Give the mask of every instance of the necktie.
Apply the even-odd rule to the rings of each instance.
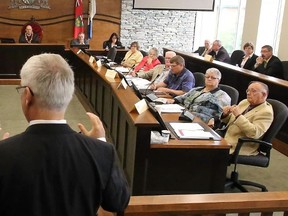
[[[264,67],[265,69],[267,65],[267,61],[264,61]]]

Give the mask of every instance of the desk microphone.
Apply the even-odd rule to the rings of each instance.
[[[147,94],[147,92],[150,86],[153,85],[156,80],[160,75],[161,74],[158,74],[155,79],[151,82],[145,90],[144,95],[145,97]]]
[[[136,64],[132,65],[132,67],[128,70],[128,74],[130,74],[130,72],[134,69]]]
[[[81,51],[86,54],[90,57],[91,55],[86,49],[82,48],[80,48]]]

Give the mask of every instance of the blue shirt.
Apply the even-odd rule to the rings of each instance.
[[[195,85],[195,80],[193,75],[192,72],[185,68],[183,68],[183,70],[177,75],[172,73],[170,69],[168,76],[164,81],[164,82],[167,86],[167,88],[177,90],[181,90],[185,92],[187,92],[191,90]]]

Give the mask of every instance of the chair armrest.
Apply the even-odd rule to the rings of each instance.
[[[249,138],[239,138],[238,141],[237,145],[233,154],[231,158],[232,161],[237,163],[238,158],[240,150],[244,144],[248,142],[251,143],[259,144],[259,152],[263,152],[264,153],[269,157],[270,155],[270,151],[272,148],[272,144],[268,142],[262,140]]]

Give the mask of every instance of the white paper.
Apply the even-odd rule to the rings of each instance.
[[[161,112],[166,113],[179,113],[183,112],[184,108],[185,107],[183,107],[178,104],[163,104],[159,105],[156,105],[155,108],[158,107],[159,110],[161,110]]]

